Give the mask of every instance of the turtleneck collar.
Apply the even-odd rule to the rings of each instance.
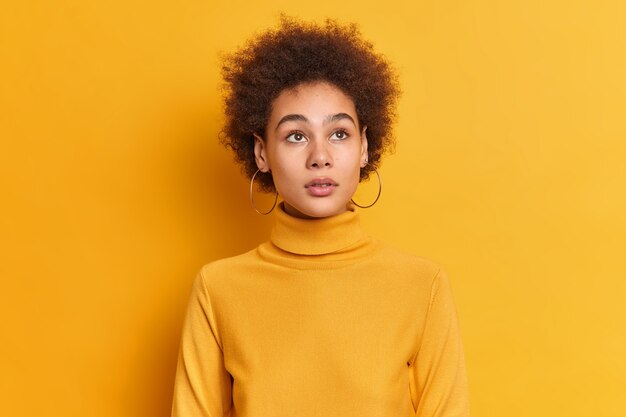
[[[321,255],[339,252],[352,246],[367,237],[360,226],[359,215],[355,206],[350,203],[346,211],[337,215],[325,218],[305,219],[292,216],[285,211],[284,202],[280,202],[275,213],[275,221],[270,240],[273,244],[284,251],[300,255]]]
[[[274,218],[275,222],[269,240],[257,247],[257,254],[263,259],[271,263],[292,269],[303,270],[326,270],[340,268],[371,259],[379,251],[381,242],[368,235],[361,227],[356,206],[349,204],[347,211],[334,216],[324,218],[306,219],[295,217],[287,213],[284,208],[282,201],[275,210]]]

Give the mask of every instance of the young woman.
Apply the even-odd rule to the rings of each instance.
[[[351,201],[359,182],[376,172],[382,154],[389,148],[396,101],[399,94],[398,82],[389,63],[361,38],[356,25],[342,26],[330,20],[324,25],[302,24],[283,17],[279,27],[257,36],[243,48],[228,57],[224,64],[226,124],[222,141],[232,149],[251,181],[250,196],[254,208],[253,183],[283,199],[272,207],[275,223],[269,240],[248,253],[203,265],[193,284],[183,327],[173,401],[173,417],[436,417],[469,416],[468,386],[461,338],[450,283],[444,271],[432,261],[399,251],[366,234],[360,227],[358,207],[372,203]]]

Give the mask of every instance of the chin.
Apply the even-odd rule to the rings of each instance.
[[[350,200],[340,202],[323,199],[317,198],[316,200],[307,202],[303,204],[292,204],[287,202],[290,206],[305,216],[317,218],[330,217],[346,211],[348,202]]]

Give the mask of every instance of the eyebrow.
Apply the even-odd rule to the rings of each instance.
[[[290,114],[281,118],[277,124],[275,130],[277,130],[280,125],[286,122],[293,121],[301,121],[307,123],[311,123],[304,115],[300,114]],[[351,121],[356,127],[356,123],[352,117],[346,113],[339,113],[327,116],[323,122],[323,124],[326,124],[340,120],[346,119]]]

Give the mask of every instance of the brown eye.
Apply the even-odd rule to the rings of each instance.
[[[343,130],[339,130],[335,132],[334,132],[331,138],[338,140],[343,140],[347,138],[349,136],[347,132]]]
[[[298,132],[292,132],[294,133],[289,134],[286,139],[288,142],[297,143],[305,142],[306,138],[302,133]]]

